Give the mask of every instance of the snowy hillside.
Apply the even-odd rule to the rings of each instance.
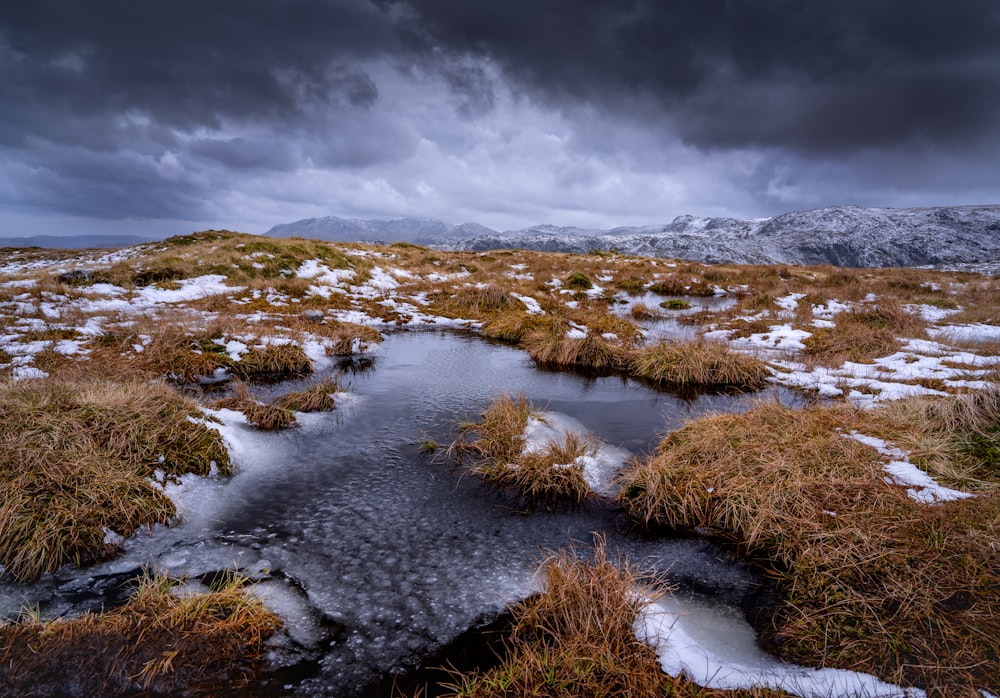
[[[615,228],[607,231],[546,225],[501,233],[470,222],[456,227],[439,221],[412,219],[362,221],[328,217],[275,226],[267,234],[280,237],[298,236],[330,240],[395,242],[406,241],[448,249],[477,251],[505,248],[584,253],[594,250],[617,250],[624,253],[710,262],[828,264],[847,267],[867,267],[978,264],[1000,260],[1000,206],[977,206],[873,210],[849,205],[781,214],[772,218],[749,220],[680,216],[667,224]]]
[[[301,237],[331,241],[364,242],[382,242],[389,243],[406,241],[421,244],[426,244],[447,238],[459,240],[475,236],[482,236],[496,233],[496,231],[474,223],[465,223],[457,226],[434,220],[410,218],[382,220],[345,219],[331,216],[304,220],[273,226],[265,235],[275,237]]]
[[[585,253],[592,250],[616,250],[627,253],[711,262],[823,264],[852,267],[914,266],[933,264],[979,263],[1000,259],[1000,206],[911,209],[870,209],[846,206],[783,214],[770,219],[744,220],[682,216],[667,225],[617,229],[595,234],[571,234],[561,229],[544,226],[450,242],[457,249],[482,250],[506,247]]]

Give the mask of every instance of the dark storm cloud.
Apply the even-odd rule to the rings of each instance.
[[[994,0],[957,0],[953,2],[789,0],[728,1],[718,0],[596,0],[511,0],[501,3],[473,3],[444,0],[410,0],[416,19],[407,36],[413,45],[491,57],[531,95],[559,106],[585,101],[613,112],[634,108],[637,98],[650,101],[682,136],[700,147],[774,146],[819,151],[892,146],[913,141],[949,144],[995,135],[1000,108],[1000,7]]]
[[[0,207],[88,216],[208,219],[254,208],[273,218],[315,201],[313,214],[364,212],[448,216],[459,207],[470,217],[529,206],[532,211],[590,211],[605,219],[640,210],[656,218],[687,211],[689,205],[755,215],[803,205],[858,199],[859,168],[878,173],[885,187],[866,185],[868,199],[902,190],[907,202],[923,194],[1000,188],[995,162],[1000,155],[1000,4],[993,0],[739,0],[230,0],[36,0],[0,3]],[[919,171],[941,165],[952,175],[921,188]]]
[[[356,104],[371,104],[377,93],[370,80],[347,63],[391,49],[393,38],[383,15],[367,3],[348,0],[318,2],[301,0],[261,2],[172,0],[164,3],[114,1],[37,0],[30,3],[5,3],[0,12],[0,35],[4,55],[3,116],[24,115],[23,104],[67,115],[109,114],[132,110],[154,115],[159,123],[184,129],[200,125],[216,125],[220,119],[293,119],[299,115],[302,99],[346,99]]]

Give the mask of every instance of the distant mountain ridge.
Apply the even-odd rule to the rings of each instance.
[[[281,237],[296,236],[348,241],[410,242],[449,249],[478,251],[507,248],[583,253],[595,250],[709,262],[776,264],[829,264],[845,267],[876,267],[982,263],[1000,260],[1000,205],[893,209],[840,206],[786,213],[770,218],[748,220],[679,216],[670,223],[599,230],[541,225],[514,231],[498,232],[474,223],[453,226],[439,221],[416,219],[378,220],[349,220],[332,217],[305,220],[273,227],[267,234]]]
[[[66,236],[42,235],[23,237],[6,237],[0,238],[0,248],[19,248],[34,247],[58,249],[120,248],[160,240],[164,237],[159,237],[139,235],[112,235],[70,235]]]
[[[427,244],[446,239],[463,239],[494,234],[498,231],[473,223],[452,225],[436,220],[412,218],[390,219],[346,219],[330,216],[328,217],[307,219],[273,226],[265,235],[275,237],[302,237],[326,240],[352,242],[410,242],[418,244]]]

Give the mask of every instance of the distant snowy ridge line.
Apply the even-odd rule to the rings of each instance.
[[[446,249],[478,251],[509,248],[578,253],[615,250],[621,253],[716,263],[782,264],[829,264],[845,267],[866,267],[987,264],[986,272],[1000,265],[1000,205],[974,206],[894,209],[841,206],[787,213],[767,219],[700,218],[679,215],[671,223],[601,230],[540,225],[520,230],[499,232],[471,222],[455,226],[439,221],[410,218],[390,220],[352,220],[333,217],[308,219],[273,227],[266,235],[281,237],[297,236],[331,240],[371,242],[408,242]]]

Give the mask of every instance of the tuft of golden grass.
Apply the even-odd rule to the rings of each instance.
[[[513,398],[505,393],[497,397],[481,416],[481,421],[464,425],[461,434],[449,450],[460,464],[469,459],[469,470],[500,490],[514,492],[530,507],[550,507],[563,505],[580,506],[591,496],[592,492],[583,475],[583,466],[576,462],[580,457],[593,453],[594,447],[591,442],[575,434],[567,434],[562,442],[551,442],[536,450],[525,452],[524,432],[535,410],[524,396]]]
[[[689,296],[710,297],[714,295],[714,290],[707,284],[700,280],[686,276],[682,278],[676,275],[671,275],[657,280],[648,287],[650,292],[663,296]]]
[[[527,336],[538,333],[564,334],[568,327],[566,321],[547,315],[529,314],[523,310],[514,309],[497,313],[484,323],[482,330],[484,336],[515,344],[519,343]]]
[[[337,407],[332,395],[343,390],[335,379],[327,379],[320,383],[304,390],[285,394],[273,402],[275,406],[282,409],[303,412],[315,412],[332,411]]]
[[[571,338],[561,334],[546,332],[532,334],[525,338],[522,344],[533,360],[542,365],[565,368],[579,368],[600,371],[614,370],[620,367],[622,359],[622,349],[617,344],[591,331],[583,338]]]
[[[669,696],[696,698],[774,698],[785,694],[763,689],[747,691],[726,691],[702,688],[681,677],[670,677],[663,672],[654,649],[636,638],[634,626],[639,610],[664,592],[663,588],[621,556],[612,557],[604,540],[598,537],[593,548],[583,554],[571,549],[551,554],[540,568],[545,577],[545,590],[512,607],[514,627],[503,645],[500,664],[489,670],[454,675],[444,687],[451,698],[514,698],[531,695],[549,698],[578,698],[582,696],[604,696],[610,698]]]
[[[864,362],[894,353],[901,345],[898,337],[918,338],[926,336],[926,322],[916,315],[904,309],[898,301],[887,299],[836,315],[835,327],[815,329],[803,342],[806,354],[822,362],[841,363],[845,361]]]
[[[644,302],[636,302],[631,308],[629,312],[632,317],[639,320],[657,319],[663,316]]]
[[[766,364],[755,357],[733,351],[723,344],[704,341],[687,342],[663,342],[633,351],[626,362],[629,374],[663,387],[756,390],[763,388],[771,374]]]
[[[104,541],[107,529],[127,536],[144,524],[167,521],[176,513],[171,502],[147,480],[157,468],[170,476],[191,472],[208,475],[213,462],[224,473],[229,473],[230,461],[218,434],[198,421],[201,415],[196,405],[160,383],[134,382],[121,384],[95,380],[74,382],[53,379],[0,383],[0,561],[7,575],[28,581],[69,561],[78,565],[113,554],[115,546]]]
[[[939,695],[957,695],[977,687],[996,691],[1000,677],[1000,596],[1000,553],[995,546],[1000,527],[1000,480],[993,471],[990,486],[974,498],[929,506],[910,499],[903,488],[887,484],[879,455],[871,448],[843,435],[852,428],[876,437],[886,417],[843,406],[791,410],[775,403],[763,403],[744,414],[716,415],[692,422],[666,438],[651,458],[633,463],[622,481],[620,501],[631,517],[649,526],[705,532],[729,543],[773,577],[782,599],[766,635],[782,655],[805,664],[833,666],[868,672],[902,685],[917,685]],[[978,415],[953,422],[969,424],[981,419],[980,408],[995,416],[995,402],[961,407]]]
[[[178,596],[170,590],[177,582],[164,577],[147,577],[141,580],[135,595],[122,607],[77,618],[41,622],[30,620],[13,624],[0,624],[0,679],[5,695],[130,695],[139,690],[153,694],[213,695],[222,684],[235,690],[252,685],[264,666],[264,641],[280,627],[280,619],[242,589],[243,580],[234,575],[227,583],[209,593]]]
[[[212,406],[216,409],[232,409],[243,413],[248,423],[261,431],[275,431],[288,428],[296,423],[295,416],[291,409],[281,406],[263,404],[254,399],[246,383],[238,382],[233,385],[233,395],[216,401]]]
[[[523,304],[514,298],[505,290],[496,284],[490,284],[479,286],[465,286],[458,290],[447,304],[454,313],[475,319],[481,319],[489,315],[518,308],[523,308]]]
[[[245,380],[278,380],[307,375],[313,371],[312,364],[301,347],[293,344],[273,344],[261,348],[253,347],[237,361],[231,363],[230,370],[236,375]]]
[[[580,506],[593,494],[583,475],[583,467],[577,460],[592,453],[595,447],[578,434],[566,434],[563,442],[550,442],[538,450],[520,454],[511,461],[481,460],[470,470],[498,489],[517,493],[531,507]]]

